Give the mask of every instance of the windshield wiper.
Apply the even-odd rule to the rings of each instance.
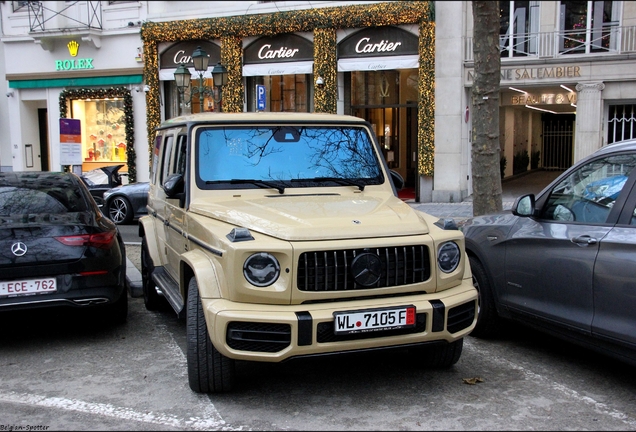
[[[331,181],[343,185],[350,186],[354,186],[358,187],[360,191],[363,191],[365,187],[365,183],[351,179],[346,178],[330,177],[320,177],[318,178],[305,179],[306,181],[319,182],[327,181]]]
[[[229,184],[252,184],[258,186],[262,188],[273,188],[277,190],[280,194],[284,194],[285,188],[280,183],[276,183],[267,181],[252,179],[232,179]]]

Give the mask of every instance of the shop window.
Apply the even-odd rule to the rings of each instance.
[[[125,164],[127,160],[126,149],[126,129],[124,109],[124,101],[119,98],[112,99],[84,100],[72,100],[72,118],[81,120],[82,150],[84,164],[97,163],[101,166],[122,162]]]
[[[627,104],[625,105],[610,105],[608,113],[608,126],[607,124],[608,135],[607,144],[629,139],[636,138],[636,104]]]
[[[265,85],[266,91],[266,100],[265,111],[270,112],[309,112],[309,75],[305,74],[296,74],[292,75],[281,75],[254,77],[248,77],[248,105],[250,111],[256,111],[256,98],[255,89],[257,84]]]

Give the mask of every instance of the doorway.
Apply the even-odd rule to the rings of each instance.
[[[542,147],[542,167],[547,170],[564,170],[570,167],[573,162],[573,146],[575,114],[551,114],[547,113],[542,115],[543,142]]]
[[[40,164],[41,164],[40,169],[42,171],[50,171],[49,160],[49,151],[48,128],[48,112],[46,108],[39,108],[38,111],[39,138]]]

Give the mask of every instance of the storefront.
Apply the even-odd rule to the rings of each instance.
[[[246,86],[246,111],[297,112],[312,112],[313,90],[312,80],[313,64],[313,35],[309,33],[299,34],[284,34],[273,36],[260,37],[251,42],[244,40],[243,70]],[[257,104],[257,86],[263,86],[265,93],[265,104],[259,108]]]
[[[342,37],[338,44],[338,71],[342,76],[344,95],[344,113],[363,118],[371,123],[379,140],[388,167],[399,172],[406,181],[406,187],[415,195],[417,172],[417,137],[418,75],[419,67],[417,26],[406,26],[400,27],[386,26],[349,31],[341,30],[337,33]]]
[[[202,49],[209,57],[209,65],[212,66],[220,62],[221,56],[221,49],[218,41],[195,40],[175,43],[165,43],[161,45],[159,59],[159,75],[164,101],[163,119],[165,119],[181,115],[203,112],[210,112],[218,110],[218,98],[213,92],[212,76],[209,70],[201,75],[195,70],[192,55],[198,49]],[[185,90],[181,90],[177,87],[174,74],[182,63],[191,73],[190,84]]]
[[[15,97],[10,101],[16,109],[10,109],[11,136],[17,144],[13,146],[13,170],[72,170],[78,173],[89,171],[98,167],[119,164],[125,165],[119,172],[128,173],[130,181],[136,181],[137,165],[135,146],[135,133],[140,134],[138,143],[145,141],[143,114],[135,119],[134,111],[143,113],[143,76],[141,72],[141,50],[137,50],[138,36],[128,35],[110,41],[107,45],[97,38],[93,40],[79,36],[57,37],[42,43],[25,42],[6,44],[5,48],[18,58],[38,59],[27,63],[38,70],[14,72],[8,66],[7,79]],[[80,120],[80,137],[76,145],[68,146],[61,142],[60,120],[66,118]],[[122,47],[131,46],[128,58],[121,55]]]
[[[160,121],[182,112],[175,101],[180,95],[175,89],[174,73],[177,66],[173,53],[186,46],[182,51],[190,55],[195,47],[205,42],[219,46],[219,60],[227,70],[228,80],[222,91],[222,109],[228,112],[258,111],[285,112],[327,112],[359,116],[372,124],[379,139],[388,166],[403,175],[413,196],[419,191],[419,177],[432,177],[434,129],[434,28],[431,4],[427,2],[386,2],[366,4],[345,4],[338,6],[248,15],[147,23],[142,26],[145,62],[144,77],[150,88],[147,107],[149,131],[158,126]],[[218,60],[210,47],[210,66]]]

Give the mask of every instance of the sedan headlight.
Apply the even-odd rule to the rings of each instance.
[[[461,255],[459,246],[454,242],[447,242],[442,244],[439,248],[438,253],[438,265],[441,271],[445,273],[451,273],[458,267],[460,260]]]
[[[246,279],[253,285],[259,287],[265,287],[274,283],[280,275],[280,266],[278,261],[273,255],[263,252],[262,252],[251,255],[245,262],[243,268],[243,273]]]

